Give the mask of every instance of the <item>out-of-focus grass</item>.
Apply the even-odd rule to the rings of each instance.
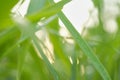
[[[102,21],[102,17],[103,1],[101,0],[95,1],[97,0],[93,0],[93,2],[98,9],[99,13],[98,18],[99,16],[99,22],[100,24],[95,27],[86,29],[87,32],[86,35],[82,36],[77,32],[69,21],[66,17],[61,11],[62,7],[70,1],[68,0],[62,0],[61,2],[55,3],[51,0],[31,0],[28,9],[28,13],[23,17],[19,14],[15,13],[13,14],[12,15],[10,11],[17,1],[17,0],[12,1],[14,2],[10,2],[0,1],[0,3],[4,4],[9,3],[10,5],[6,5],[6,10],[2,9],[2,13],[0,16],[1,17],[0,28],[0,80],[118,80],[120,79],[119,74],[120,76],[120,61],[119,63],[120,57],[120,49],[119,51],[120,45],[120,30],[118,26],[118,32],[117,30],[116,34],[112,34],[105,32],[104,28],[104,24]],[[65,25],[69,33],[70,38],[68,39],[72,40],[72,43],[66,40],[66,37],[62,36],[59,32],[61,27],[60,26],[58,22],[58,18],[60,18]],[[120,25],[120,17],[118,16],[116,20],[118,24],[119,27]],[[41,31],[40,35],[35,36],[37,31]],[[51,45],[51,49],[47,43],[47,41],[49,41]]]

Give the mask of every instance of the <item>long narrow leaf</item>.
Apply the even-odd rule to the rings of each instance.
[[[33,43],[40,53],[44,61],[49,69],[53,75],[55,80],[60,80],[58,75],[54,68],[53,67],[50,63],[46,56],[45,55],[42,49],[41,48],[41,47],[38,43],[37,37],[33,36],[32,39],[33,39]]]
[[[42,17],[48,17],[53,15],[59,12],[68,1],[68,0],[64,1],[61,1],[53,5],[43,9],[44,10],[40,10],[40,11],[35,13],[31,15],[26,16],[31,22],[35,22],[39,21]]]
[[[99,59],[97,57],[93,52],[86,42],[85,42],[74,27],[71,23],[66,17],[63,12],[59,12],[58,15],[59,17],[62,21],[71,34],[72,36],[78,44],[81,49],[82,49],[85,54],[91,61],[94,66],[103,78],[105,80],[111,80],[111,79],[108,73],[104,67],[101,63]],[[52,4],[53,4],[53,1],[51,0],[47,0]]]
[[[58,14],[60,18],[65,25],[66,27],[69,31],[75,40],[78,44],[79,46],[83,51],[86,55],[91,61],[94,66],[98,71],[104,79],[105,80],[111,80],[110,77],[107,72],[103,65],[102,65],[100,61],[97,57],[93,52],[91,49],[87,44],[82,38],[73,26],[70,22],[62,12],[61,12]]]
[[[20,44],[19,43],[18,41],[18,45],[19,45],[18,49],[19,53],[18,51],[18,69],[17,80],[21,80],[21,75],[23,67],[27,53],[30,43],[31,42],[27,40],[25,41]]]

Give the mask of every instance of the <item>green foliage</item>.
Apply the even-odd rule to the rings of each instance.
[[[39,11],[44,7],[46,6],[44,6],[46,2],[46,0],[31,0],[29,5],[27,14],[31,14],[35,12]]]
[[[63,0],[57,3],[54,3],[53,0],[31,0],[29,5],[27,14],[23,17],[17,13],[13,14],[12,15],[11,10],[13,7],[18,1],[17,0],[7,1],[4,0],[0,1],[0,11],[1,9],[0,18],[0,53],[0,80],[103,80],[118,80],[120,79],[119,74],[120,76],[120,61],[119,63],[120,57],[120,47],[119,43],[120,39],[120,26],[117,31],[116,34],[110,34],[104,31],[103,27],[104,27],[101,19],[102,15],[100,14],[99,17],[100,24],[99,25],[92,28],[88,28],[87,31],[88,32],[84,37],[80,35],[61,10],[65,4],[66,4],[71,0]],[[70,35],[70,40],[74,41],[73,42],[73,43],[68,42],[65,37],[61,36],[59,32],[61,28],[58,19],[59,17],[64,24]],[[102,13],[102,7],[103,3],[96,0],[92,0],[97,8],[98,8],[99,12]],[[120,17],[117,17],[116,21],[118,24],[119,27],[120,25]],[[49,47],[49,44],[45,41],[49,41],[52,46],[53,47]],[[36,34],[40,31],[42,32],[40,35]]]
[[[0,14],[0,25],[1,27],[0,28],[3,28],[7,26],[11,26],[9,25],[13,22],[10,20],[10,12],[11,10],[18,1],[19,0],[13,0],[11,1],[7,0],[1,0],[0,3],[0,11],[1,9]]]

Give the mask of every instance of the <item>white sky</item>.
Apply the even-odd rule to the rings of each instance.
[[[93,9],[93,5],[91,1],[92,0],[74,0],[70,2],[64,6],[63,10],[62,10],[67,17],[72,23],[79,32],[81,32],[84,24],[88,19],[89,17],[89,11]]]
[[[90,16],[89,12],[92,10],[95,10],[95,8],[91,0],[72,0],[72,1],[65,5],[62,11],[64,12],[64,13],[67,17],[72,23],[79,32],[81,32],[84,25]],[[22,3],[22,7],[20,7],[19,12],[24,16],[26,14],[28,5],[29,5],[30,0],[25,0],[23,4]],[[117,10],[117,8],[115,8],[112,6],[113,7],[106,10],[104,11],[106,11],[109,10],[108,12],[110,13],[108,14],[112,14],[110,16],[114,15],[113,12],[114,14]],[[93,13],[94,21],[93,21],[93,18],[91,18],[92,20],[89,20],[89,23],[87,24],[95,23],[97,22],[93,22],[98,20],[97,19],[95,16],[97,16],[97,11],[96,9],[95,13]],[[105,1],[105,3],[108,3],[114,5],[112,4],[116,1],[114,0],[110,1],[106,0]],[[113,20],[112,23],[113,26],[115,26],[115,22]],[[112,31],[116,31],[112,28],[114,27],[111,27],[111,32]],[[59,0],[53,0],[56,2],[61,1]],[[110,30],[110,28],[108,27],[108,31],[110,31],[109,28]],[[109,23],[108,22],[109,26],[108,24],[109,27],[111,24]],[[63,23],[62,25],[60,21],[61,26],[63,26]],[[13,12],[15,10],[14,8]],[[114,10],[110,11],[112,9]],[[109,7],[112,5],[108,6]],[[23,0],[19,0],[21,1]],[[106,27],[107,25],[106,23]],[[106,28],[105,30],[107,30]],[[111,2],[113,3],[110,3]]]
[[[79,32],[81,32],[82,28],[82,26],[87,20],[89,16],[89,10],[93,8],[93,4],[92,4],[91,0],[72,0],[72,1],[65,5],[63,9],[63,11],[67,17],[69,19]],[[20,13],[24,16],[26,14],[27,10],[28,4],[30,1],[31,0],[25,0],[25,1],[22,5],[22,6],[19,10]],[[61,1],[59,0],[53,0],[56,2]]]

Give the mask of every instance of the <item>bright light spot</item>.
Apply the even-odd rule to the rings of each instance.
[[[61,36],[66,37],[69,35],[67,30],[65,29],[67,28],[62,27],[59,32]]]
[[[20,0],[17,4],[13,9],[13,10],[11,11],[19,14],[23,16],[27,13],[28,5],[29,7],[30,0],[24,0],[23,4],[22,1],[23,0]],[[21,5],[21,3],[22,3],[22,4]]]
[[[21,6],[19,10],[22,15],[24,16],[27,12],[28,7],[30,2],[30,0],[25,0],[23,4]]]
[[[74,41],[71,37],[69,33],[65,27],[61,27],[59,32],[62,37],[64,37],[64,38],[68,43],[73,44],[74,44]]]
[[[94,26],[99,24],[98,13],[98,9],[97,8],[93,8],[93,9],[90,13],[90,15],[88,21],[87,20],[85,24],[84,22],[85,27],[89,28],[94,27],[96,27]]]
[[[81,69],[82,77],[85,73],[85,69],[84,65],[81,65]]]
[[[45,54],[48,58],[50,62],[50,63],[54,63],[54,59],[53,50],[54,52],[53,47],[51,43],[45,30],[41,29],[43,30],[40,30],[35,33],[36,35],[39,39],[41,41],[44,41],[44,46],[41,46],[44,48],[42,48]],[[41,44],[43,42],[39,43]]]
[[[40,30],[35,33],[38,38],[43,41],[45,41],[45,39],[46,33],[44,29],[43,29],[41,30]]]
[[[58,2],[62,0],[54,0],[54,2]]]
[[[79,32],[81,32],[82,31],[83,25],[88,19],[89,15],[89,9],[90,11],[93,7],[93,2],[92,4],[91,0],[74,0],[65,5],[62,11],[64,12],[67,17]]]
[[[118,27],[116,22],[114,21],[116,20],[110,19],[112,20],[108,20],[106,23],[105,28],[104,26],[105,31],[107,31],[109,33],[113,33],[117,32]]]
[[[78,58],[77,60],[77,64],[81,63],[80,62]]]
[[[71,57],[69,57],[69,59],[71,63],[72,65],[73,63],[73,61]]]

